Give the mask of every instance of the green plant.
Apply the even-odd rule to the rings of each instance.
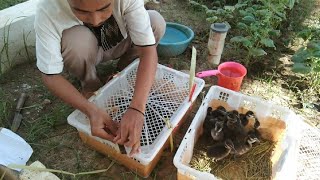
[[[244,64],[248,65],[253,58],[254,57],[266,55],[267,53],[265,48],[271,48],[275,49],[276,47],[273,39],[280,36],[280,31],[278,28],[282,21],[286,19],[286,9],[291,9],[296,1],[294,0],[242,0],[232,6],[225,6],[211,9],[207,6],[195,1],[190,1],[190,4],[195,8],[204,10],[207,15],[207,21],[211,23],[218,22],[227,22],[232,28],[233,33],[231,33],[236,35],[230,39],[230,42],[238,48],[244,48],[247,53]],[[233,1],[228,3],[234,3]]]
[[[304,74],[311,73],[320,73],[320,30],[318,29],[306,29],[299,32],[298,33],[298,37],[303,38],[307,43],[308,41],[307,45],[303,46],[292,56],[292,60],[294,64],[292,68],[293,71],[299,73],[306,73]]]

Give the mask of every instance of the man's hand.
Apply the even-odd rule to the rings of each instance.
[[[115,141],[113,141],[116,135],[116,133],[118,129],[118,125],[116,122],[112,121],[111,117],[109,116],[107,112],[97,107],[96,107],[94,108],[93,108],[89,115],[90,122],[91,128],[91,132],[93,136],[96,136],[113,142]]]
[[[135,154],[140,152],[140,144],[141,132],[143,127],[144,121],[144,115],[136,110],[128,108],[125,114],[124,114],[120,123],[120,129],[118,130],[116,138],[113,140],[118,144],[122,144],[128,147],[132,148],[130,153],[129,156],[131,157]]]

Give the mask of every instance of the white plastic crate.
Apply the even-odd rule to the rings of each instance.
[[[174,164],[177,168],[179,174],[190,179],[199,179],[203,180],[210,179],[218,179],[213,174],[206,172],[201,172],[195,169],[191,168],[189,164],[192,158],[195,144],[197,140],[198,132],[201,127],[206,116],[209,103],[213,100],[221,100],[227,103],[231,108],[236,109],[242,107],[254,111],[258,118],[269,116],[283,120],[286,124],[286,129],[281,144],[281,148],[283,151],[278,161],[273,167],[274,179],[296,179],[297,163],[296,164],[297,156],[296,157],[297,149],[297,140],[299,136],[299,128],[297,124],[300,124],[301,120],[291,111],[285,108],[275,105],[270,102],[265,101],[245,95],[217,86],[210,87],[210,89],[202,103],[179,147],[179,148],[174,158]]]
[[[140,142],[142,152],[134,156],[135,160],[144,165],[146,165],[153,160],[168,138],[173,129],[168,129],[165,123],[164,119],[169,118],[173,128],[177,126],[180,120],[181,120],[203,88],[205,83],[201,78],[195,78],[196,89],[195,90],[190,103],[189,100],[189,75],[162,65],[158,64],[157,67],[156,77],[147,101],[145,121]],[[133,95],[137,69],[139,64],[139,60],[136,60],[104,86],[97,91],[95,96],[92,97],[88,100],[94,103],[99,107],[104,109],[108,112],[114,121],[119,121],[129,105]],[[76,109],[68,118],[68,123],[77,128],[77,130],[86,134],[98,141],[120,152],[118,145],[106,140],[91,135],[89,119],[83,113]],[[130,149],[125,148],[128,153]]]
[[[297,175],[297,179],[302,180],[316,180],[320,179],[320,130],[305,123],[302,123],[301,126],[302,130],[301,133],[301,137],[299,141],[298,158],[297,164],[298,166]]]

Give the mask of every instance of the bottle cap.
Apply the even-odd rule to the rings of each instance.
[[[227,32],[229,29],[229,27],[224,23],[215,23],[211,25],[211,29],[216,32],[223,33]]]

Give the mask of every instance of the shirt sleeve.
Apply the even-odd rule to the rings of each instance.
[[[60,74],[63,70],[63,59],[61,53],[61,39],[58,34],[57,30],[52,23],[52,22],[46,13],[44,7],[38,6],[35,18],[35,22],[34,24],[36,35],[36,48],[37,66],[39,70],[43,73],[48,74]]]
[[[133,43],[138,46],[148,46],[156,44],[150,21],[150,18],[148,13],[144,7],[144,1],[142,0],[131,0],[128,4],[124,12],[124,16],[127,26],[128,31]]]

